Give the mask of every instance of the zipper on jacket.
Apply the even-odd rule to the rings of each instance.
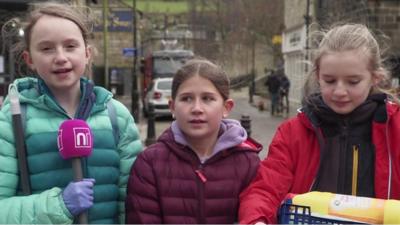
[[[348,148],[351,147],[349,141],[349,123],[347,119],[345,119],[341,127],[340,142],[339,150],[340,150],[339,160],[343,162],[347,162],[347,158],[349,158],[348,153]],[[337,190],[341,192],[346,190],[345,181],[339,178],[338,177],[337,184]],[[348,172],[346,167],[344,166],[346,165],[339,165],[339,172],[338,176],[341,177],[345,177]],[[352,182],[351,185],[353,184]]]
[[[352,195],[357,195],[357,190],[358,172],[358,165],[359,151],[359,147],[357,145],[353,145],[353,159],[352,176]]]
[[[388,159],[389,163],[388,168],[388,182],[387,195],[387,199],[390,199],[391,197],[392,172],[392,161],[391,148],[389,136],[389,124],[391,117],[388,115],[386,122],[385,129],[385,134],[387,149],[386,149],[388,153]],[[387,103],[385,99],[385,103],[387,104],[391,104],[389,103]],[[386,113],[388,111],[386,107]]]
[[[195,171],[195,172],[200,179],[200,180],[197,181],[198,185],[199,195],[198,201],[199,209],[198,220],[198,224],[206,224],[205,215],[205,198],[204,194],[205,184],[207,180],[205,176],[202,171],[203,167],[203,166],[201,163],[196,170]]]
[[[321,128],[320,127],[316,127],[312,122],[312,126],[314,130],[317,137],[318,142],[320,145],[320,158],[319,163],[316,174],[313,179],[311,184],[309,188],[309,192],[311,192],[314,188],[315,183],[319,176],[319,171],[321,167],[321,157],[323,153],[321,149],[324,148],[324,139]]]
[[[200,169],[199,169],[195,170],[195,171],[197,175],[204,184],[207,180],[207,179],[203,173]]]
[[[346,119],[343,123],[342,127],[341,128],[341,138],[346,140],[346,142],[349,134],[349,123]]]

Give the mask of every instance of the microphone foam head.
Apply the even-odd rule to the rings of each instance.
[[[62,123],[58,131],[58,138],[57,142],[59,151],[61,155],[64,159],[68,159],[78,157],[85,157],[90,155],[92,151],[93,145],[92,133],[89,126],[85,121],[77,119],[70,119],[72,120],[67,120]]]

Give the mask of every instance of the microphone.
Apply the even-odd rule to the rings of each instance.
[[[82,157],[86,157],[90,155],[92,151],[93,146],[92,133],[87,123],[83,120],[75,119],[70,119],[72,120],[67,120],[62,123],[59,129],[58,134],[58,142],[57,142],[60,153],[63,159],[72,159]],[[76,174],[74,172],[74,179]]]
[[[83,180],[83,175],[81,163],[81,157],[85,157],[89,156],[92,152],[93,144],[92,133],[87,123],[83,120],[75,119],[70,119],[72,120],[67,120],[62,123],[58,131],[58,135],[57,142],[60,155],[64,159],[71,159],[72,166],[74,179],[75,182]],[[88,224],[87,214],[88,213],[84,212],[79,215],[79,222],[82,224]]]

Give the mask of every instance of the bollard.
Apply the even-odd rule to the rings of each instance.
[[[155,143],[155,120],[154,105],[151,103],[149,103],[148,108],[147,129],[147,137],[145,141],[145,145],[148,146],[154,143]]]
[[[242,114],[241,116],[240,123],[242,127],[246,130],[248,136],[250,137],[251,135],[251,121],[250,116],[246,114]]]

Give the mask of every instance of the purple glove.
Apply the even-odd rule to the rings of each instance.
[[[77,216],[82,212],[90,208],[93,204],[93,188],[95,181],[92,177],[81,181],[75,182],[70,182],[67,186],[62,193],[63,200],[67,208],[73,216]]]

